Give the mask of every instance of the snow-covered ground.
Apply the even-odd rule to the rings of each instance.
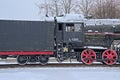
[[[71,67],[67,68],[58,68],[52,67],[54,68],[12,68],[12,69],[10,68],[0,69],[0,80],[120,80],[120,68],[110,67],[105,68],[101,67],[81,67],[69,68]]]

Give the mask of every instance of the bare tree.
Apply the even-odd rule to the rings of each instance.
[[[43,14],[44,12],[45,15],[54,16],[58,16],[59,14],[59,3],[58,5],[59,1],[60,0],[50,0],[52,1],[48,0],[44,0],[44,2],[43,3],[37,4],[37,5],[39,9],[39,14]]]
[[[53,16],[58,16],[59,14],[59,8],[60,10],[59,5],[59,0],[51,0],[51,4],[50,2],[51,6],[50,7],[50,11],[52,15]]]
[[[106,8],[105,10],[106,6],[105,8],[106,4],[105,0],[97,0],[94,8],[93,9],[93,13],[95,18],[105,18],[106,13],[105,12]]]
[[[39,7],[40,13],[43,13],[41,14],[45,13],[46,15],[53,16],[58,16],[63,14],[76,13],[82,13],[87,16],[90,15],[92,15],[94,19],[95,18],[120,18],[120,0],[75,0],[77,1],[73,0],[44,0],[44,3],[38,4],[37,6]]]
[[[71,11],[74,5],[74,1],[72,0],[61,0],[61,5],[64,12],[64,14],[68,14],[72,12]]]
[[[75,6],[74,1],[75,0],[48,0],[50,1],[46,0],[44,2],[44,3],[38,5],[40,12],[44,11],[47,15],[54,16],[58,16],[63,14],[67,14],[71,13],[71,12],[73,9],[74,7],[75,9],[74,4]]]
[[[49,10],[50,4],[46,2],[48,1],[44,0],[44,2],[39,4],[36,4],[36,5],[39,9],[39,14],[45,13],[45,15],[48,15],[49,14]]]
[[[78,0],[79,3],[77,4],[78,8],[78,10],[82,12],[83,14],[87,16],[88,15],[89,15],[92,9],[94,2],[94,0]]]
[[[118,16],[118,12],[120,9],[119,7],[118,9],[119,4],[118,6],[118,1],[120,1],[120,0],[97,0],[96,3],[96,5],[94,6],[96,6],[93,10],[93,14],[95,18],[120,18]]]

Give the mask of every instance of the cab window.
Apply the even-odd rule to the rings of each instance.
[[[66,24],[66,32],[74,32],[74,24]]]
[[[82,30],[82,24],[66,24],[66,32],[81,32]]]
[[[82,24],[75,24],[74,28],[75,30],[75,32],[82,32]]]

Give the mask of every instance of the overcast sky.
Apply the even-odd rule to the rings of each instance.
[[[37,13],[39,13],[39,9],[38,8],[35,4],[37,4],[41,2],[43,0],[0,0],[0,19],[26,19],[31,20],[40,19],[40,15]]]

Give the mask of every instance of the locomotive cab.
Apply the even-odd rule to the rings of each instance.
[[[82,22],[57,22],[56,29],[56,56],[58,60],[58,61],[62,61],[69,58],[74,56],[75,55],[76,57],[77,53],[76,55],[76,50],[79,50],[83,48],[84,44],[84,36],[85,38],[84,33],[84,23]]]
[[[56,36],[56,39],[57,43],[63,43],[65,47],[66,46],[70,46],[75,49],[75,48],[79,48],[83,47],[84,41],[84,32],[83,34],[84,30],[84,24],[81,22],[77,23],[79,22],[74,23],[72,22],[64,22],[62,23],[63,22],[57,24]]]

